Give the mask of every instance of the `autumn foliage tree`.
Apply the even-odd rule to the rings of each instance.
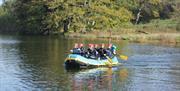
[[[131,12],[125,7],[120,7],[114,3],[116,3],[116,2],[112,0],[60,0],[43,0],[45,1],[39,0],[28,0],[30,1],[22,0],[18,0],[15,4],[15,14],[23,31],[28,32],[34,31],[32,32],[37,33],[41,32],[44,33],[49,32],[53,32],[57,31],[64,30],[64,32],[72,31],[76,32],[85,31],[99,30],[104,29],[108,29],[119,26],[120,25],[125,22],[129,22],[133,17]]]
[[[180,2],[177,0],[10,0],[13,1],[12,5],[10,8],[12,16],[15,16],[16,20],[16,24],[17,23],[19,27],[19,31],[23,33],[38,34],[48,34],[58,32],[82,32],[95,31],[97,30],[102,31],[118,29],[120,27],[124,27],[124,25],[129,24],[135,24],[135,21],[139,23],[146,23],[153,19],[167,19],[178,16],[179,9],[178,8]],[[5,6],[7,7],[9,5],[8,2]],[[5,2],[9,1],[9,0],[5,0]]]

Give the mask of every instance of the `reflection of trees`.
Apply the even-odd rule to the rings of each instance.
[[[55,87],[60,87],[67,84],[67,76],[61,74],[65,74],[64,71],[63,63],[66,55],[65,52],[72,44],[73,43],[68,40],[66,40],[55,38],[36,37],[35,38],[25,37],[25,38],[23,37],[21,44],[20,42],[18,48],[20,52],[19,51],[19,56],[20,54],[22,60],[20,64],[19,62],[19,65],[23,72],[21,76],[22,76],[23,81],[26,81],[27,85],[32,84],[36,87],[33,88],[39,87],[37,88],[44,88],[55,85]],[[60,78],[63,77],[64,79]]]
[[[121,81],[122,79],[122,81],[127,79],[128,77],[128,70],[126,69],[121,69],[119,72],[119,77]]]
[[[79,88],[92,90],[97,89],[112,89],[112,83],[114,83],[115,82],[111,82],[114,78],[114,71],[110,74],[105,74],[104,72],[100,72],[94,75],[88,76],[86,77],[88,78],[83,78],[78,80],[75,78],[71,76],[74,74],[68,74],[64,71],[64,67],[63,65],[65,57],[68,55],[69,51],[74,45],[74,43],[82,43],[86,44],[91,43],[95,43],[99,44],[104,43],[108,43],[108,40],[107,42],[103,40],[95,40],[89,39],[91,40],[85,39],[69,39],[59,38],[49,37],[49,38],[41,36],[42,37],[23,37],[18,40],[22,41],[18,46],[19,54],[22,60],[19,64],[19,66],[21,69],[22,73],[20,78],[28,85],[26,86],[30,86],[33,88],[51,88],[53,87],[59,89],[67,90],[71,88],[71,84],[75,83],[72,85],[72,89],[74,85],[74,90],[75,88]],[[115,80],[118,77],[116,73],[116,77]]]
[[[71,81],[72,79],[72,86],[71,86],[73,91],[83,91],[85,90],[92,91],[96,90],[95,91],[101,90],[102,91],[102,90],[113,91],[114,87],[116,89],[118,88],[113,86],[126,85],[125,84],[121,84],[126,81],[128,77],[128,70],[126,69],[119,69],[103,68],[97,68],[95,69],[91,69],[83,71],[78,72],[73,75],[72,76]],[[117,82],[118,80],[119,82],[119,83]],[[120,86],[122,87],[124,86]]]

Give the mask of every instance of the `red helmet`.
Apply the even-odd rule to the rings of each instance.
[[[88,44],[89,48],[93,48],[94,46],[94,44]]]
[[[88,44],[88,47],[91,47],[92,44]]]
[[[94,46],[94,44],[91,44],[92,49]]]
[[[108,48],[111,48],[112,46],[112,44],[110,44],[109,43]]]
[[[81,43],[79,46],[79,47],[83,47],[85,45]]]

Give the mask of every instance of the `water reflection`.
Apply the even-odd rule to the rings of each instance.
[[[128,78],[128,70],[125,68],[113,67],[115,68],[97,68],[91,69],[81,70],[77,72],[67,70],[69,71],[67,72],[70,76],[70,80],[72,80],[71,89],[71,90],[76,91],[82,91],[86,90],[91,91],[97,91],[101,90],[105,91],[103,90],[111,91],[115,91],[112,89],[118,89],[113,87],[117,85],[118,85],[118,80],[120,84],[121,83],[125,82]]]
[[[98,43],[96,44],[105,43],[109,42],[105,40],[81,39],[68,39],[56,37],[39,36],[35,36],[31,37],[26,36],[0,36],[0,91],[12,91],[16,90],[21,91],[60,91],[83,90],[98,91],[145,91],[155,91],[159,90],[166,91],[176,91],[180,90],[180,55],[180,48],[176,47],[161,46],[145,44],[139,44],[129,43],[121,41],[112,41],[117,45],[119,49],[118,53],[124,54],[129,56],[129,61],[121,61],[123,64],[123,66],[111,69],[107,68],[101,68],[81,70],[65,70],[63,65],[65,57],[68,55],[69,51],[73,46],[73,44],[77,42],[86,44],[91,43]]]

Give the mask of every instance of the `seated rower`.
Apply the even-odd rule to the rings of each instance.
[[[78,47],[78,43],[75,43],[74,48],[71,50],[72,54],[80,54],[80,48]]]
[[[98,51],[101,59],[105,59],[107,58],[103,55],[106,54],[106,51],[104,47],[105,47],[105,44],[103,44],[102,43],[101,48],[100,47]]]
[[[94,59],[95,57],[97,60],[98,56],[98,53],[97,48],[98,50],[98,45],[97,44],[93,44],[94,46],[92,51],[92,55]]]
[[[81,43],[79,46],[80,49],[80,53],[83,57],[85,55],[85,51],[84,44]]]
[[[115,54],[116,56],[116,51],[117,47],[114,45],[112,45],[111,50],[114,56]]]
[[[94,44],[89,44],[89,48],[87,50],[87,57],[90,58],[95,58],[94,51]]]
[[[112,58],[112,51],[111,50],[112,44],[109,44],[107,49],[106,50],[106,55],[111,58]]]
[[[99,51],[98,44],[95,44],[94,50],[94,54],[96,58],[100,58],[100,55],[98,51]]]

